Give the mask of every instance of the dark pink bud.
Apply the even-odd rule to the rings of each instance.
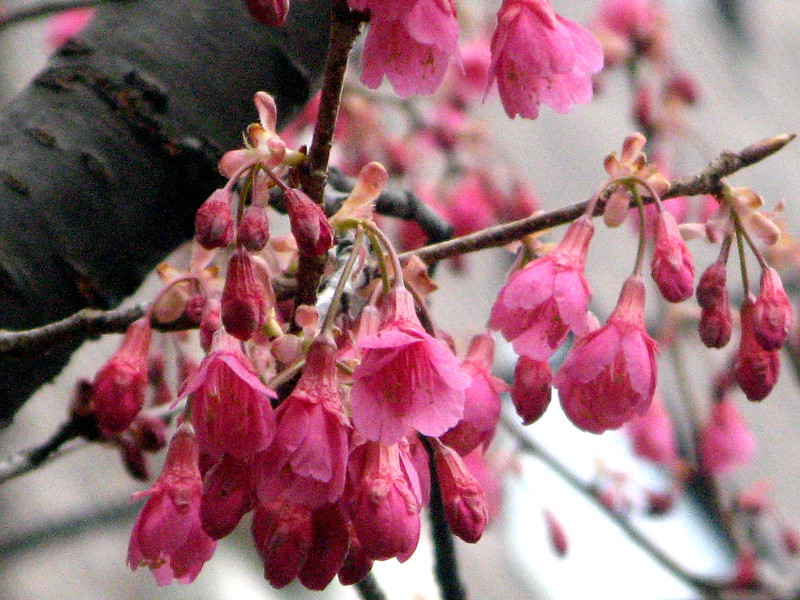
[[[321,207],[312,201],[308,196],[298,189],[291,188],[285,192],[286,207],[290,220],[291,231],[295,238],[301,255],[310,256],[318,256],[323,254],[333,245],[334,233]]]
[[[660,396],[656,394],[647,411],[643,415],[634,417],[627,425],[627,430],[632,442],[634,452],[638,456],[667,467],[674,465],[678,459],[676,443],[671,419],[662,402]]]
[[[635,92],[633,110],[635,119],[644,130],[648,131],[653,129],[656,124],[654,116],[654,104],[653,93],[651,87],[647,85],[640,85]]]
[[[129,432],[138,446],[144,451],[151,452],[158,452],[166,446],[168,433],[167,426],[162,419],[146,413],[141,413],[137,415],[129,429]]]
[[[753,323],[755,338],[764,350],[779,350],[785,342],[793,322],[792,308],[791,303],[783,287],[780,276],[776,270],[768,267],[762,271],[760,292],[753,307]]]
[[[787,553],[794,557],[800,554],[800,532],[793,528],[788,526],[784,526],[781,531],[781,539]]]
[[[724,300],[717,305],[710,308],[703,308],[701,314],[698,326],[699,335],[704,345],[710,348],[721,348],[727,345],[730,340],[732,333],[732,312],[728,299],[728,295],[726,290]]]
[[[267,504],[259,504],[254,513],[252,525],[252,534],[256,548],[264,564],[264,576],[274,588],[283,588],[297,578],[307,558],[312,542],[312,524],[311,509],[282,500],[278,500]]]
[[[675,502],[675,498],[674,494],[667,492],[647,491],[646,496],[646,509],[648,514],[654,516],[661,516],[667,514],[672,508]]]
[[[286,19],[290,5],[290,0],[245,0],[245,3],[251,16],[260,22],[270,26],[280,26]]]
[[[742,550],[736,560],[736,569],[733,579],[730,584],[731,589],[736,590],[750,589],[758,587],[759,583],[758,566],[758,556],[753,548],[748,547]]]
[[[740,345],[734,367],[734,374],[739,385],[749,400],[758,401],[763,400],[771,391],[777,381],[780,371],[780,356],[778,350],[765,350],[758,342],[755,336],[754,325],[754,303],[751,297],[746,299],[740,311],[742,331]]]
[[[268,216],[266,210],[259,205],[251,204],[245,210],[238,227],[238,240],[246,249],[252,252],[258,252],[264,248],[270,237]]]
[[[361,581],[368,575],[372,568],[374,562],[365,552],[360,542],[356,536],[352,524],[348,522],[348,527],[350,534],[349,548],[343,564],[338,573],[339,582],[343,585],[352,585]]]
[[[143,406],[147,384],[147,357],[151,336],[149,317],[143,317],[129,326],[120,347],[98,373],[93,384],[92,398],[98,423],[105,433],[120,433],[129,427]]]
[[[203,530],[213,538],[219,540],[232,532],[244,515],[253,508],[255,497],[252,482],[250,465],[226,454],[205,474],[200,509],[200,516]]]
[[[543,515],[544,519],[549,541],[552,548],[556,555],[561,558],[567,555],[568,549],[568,540],[565,529],[562,524],[549,509],[543,509]]]
[[[200,322],[200,326],[199,330],[201,346],[207,352],[211,346],[214,334],[222,327],[221,316],[221,308],[220,301],[216,299],[212,299],[207,302]]]
[[[696,294],[697,300],[700,306],[705,309],[710,309],[728,301],[728,295],[726,287],[726,264],[720,261],[716,261],[709,266],[704,272],[701,277],[697,287]]]
[[[651,274],[662,295],[667,301],[675,303],[688,299],[694,291],[693,285],[694,270],[693,259],[679,232],[677,223],[673,215],[666,210],[662,210],[658,215],[655,227],[654,251],[651,266]]]
[[[231,212],[230,205],[232,194],[228,189],[217,189],[201,206],[198,210],[195,217],[195,238],[202,247],[208,250],[227,246],[234,240],[235,232],[234,222]]]
[[[665,84],[666,92],[669,94],[682,100],[687,104],[691,105],[697,102],[700,95],[698,83],[688,72],[680,72],[672,75]]]
[[[299,574],[299,578],[302,584],[309,589],[319,591],[324,590],[342,567],[349,548],[349,533],[347,520],[338,504],[329,504],[313,510],[312,523],[313,540],[308,552],[307,559]]]
[[[522,418],[523,424],[528,425],[538,420],[544,413],[549,405],[552,395],[552,371],[549,362],[531,359],[526,356],[520,356],[515,369],[513,385],[511,389],[511,397],[518,415]]]
[[[250,339],[266,320],[272,289],[268,291],[256,272],[253,258],[246,250],[239,248],[232,255],[228,266],[227,277],[221,300],[221,320],[228,333],[243,341]]]
[[[440,485],[446,521],[452,533],[468,543],[475,543],[480,539],[488,521],[488,505],[486,497],[479,483],[469,471],[458,453],[442,444],[438,444],[435,453],[435,465]]]
[[[149,478],[149,471],[146,458],[141,448],[129,437],[124,435],[119,437],[118,442],[122,451],[122,457],[125,468],[129,475],[139,481],[147,481]]]

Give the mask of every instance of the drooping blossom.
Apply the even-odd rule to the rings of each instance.
[[[605,325],[578,339],[555,377],[554,383],[558,389],[562,408],[571,421],[579,428],[594,433],[618,428],[634,416],[646,413],[654,394],[657,380],[656,342],[646,333],[643,314],[645,290],[641,276],[635,274],[625,282],[615,309]]]
[[[567,113],[575,103],[587,103],[592,97],[592,75],[600,71],[603,65],[603,54],[599,43],[588,31],[576,23],[558,15],[547,0],[504,0],[497,16],[498,23],[491,42],[492,60],[489,75],[489,86],[496,78],[502,103],[508,116],[514,118],[518,113],[521,117],[534,119],[538,116],[540,104],[545,103],[559,113]]]
[[[364,357],[353,373],[354,383],[350,394],[352,416],[355,427],[368,439],[387,444],[395,443],[412,430],[434,437],[442,435],[462,418],[464,413],[465,390],[470,386],[471,379],[445,343],[432,337],[424,331],[416,315],[412,294],[402,286],[391,291],[384,297],[382,326],[378,333],[363,337],[358,343]]]
[[[147,356],[151,338],[151,327],[149,317],[145,316],[131,324],[127,329],[121,345],[96,375],[92,388],[92,401],[99,426],[105,433],[120,433],[129,427],[141,409],[144,403],[148,377],[148,369]]]
[[[696,295],[698,303],[702,308],[711,308],[719,304],[724,301],[728,302],[728,295],[726,287],[727,274],[725,261],[721,260],[717,260],[708,267],[703,273],[697,286]]]
[[[449,528],[452,533],[468,543],[475,543],[480,539],[488,521],[489,510],[486,495],[477,480],[469,471],[460,455],[452,449],[440,443],[435,445],[434,462],[439,481],[446,520]]]
[[[370,573],[374,562],[366,553],[354,530],[352,523],[348,520],[349,541],[348,550],[343,563],[338,572],[338,578],[340,583],[345,586],[352,585],[361,581]]]
[[[667,301],[675,303],[688,299],[694,293],[694,265],[692,256],[682,238],[676,221],[672,214],[663,209],[658,214],[655,221],[654,246],[651,268],[651,274],[662,295]]]
[[[465,391],[464,417],[455,426],[440,437],[441,441],[464,456],[481,446],[484,452],[493,437],[499,420],[501,407],[500,394],[508,390],[508,386],[500,379],[491,374],[494,355],[494,342],[490,334],[482,333],[474,337],[462,366],[472,379],[471,385]]]
[[[522,419],[523,424],[528,425],[536,421],[544,414],[550,403],[552,396],[552,370],[550,364],[547,360],[535,360],[525,356],[521,356],[516,364],[513,384],[511,388],[511,397],[517,413]]]
[[[732,311],[726,289],[724,301],[709,308],[703,308],[698,325],[698,330],[700,338],[704,345],[710,348],[722,348],[727,345],[731,338],[732,332]]]
[[[760,292],[753,306],[753,328],[756,339],[764,350],[778,350],[784,345],[793,322],[792,306],[788,296],[784,290],[780,276],[775,269],[768,267],[762,271]]]
[[[195,240],[206,250],[225,247],[232,243],[236,234],[234,220],[231,210],[232,194],[230,190],[223,188],[214,191],[199,207],[195,216]]]
[[[315,508],[324,504],[337,502],[344,488],[346,467],[349,448],[348,439],[350,426],[341,403],[336,370],[336,348],[329,336],[322,336],[313,341],[307,356],[306,366],[296,386],[275,412],[276,434],[270,448],[257,458],[260,501],[265,503],[279,496]]]
[[[771,392],[777,381],[780,371],[780,357],[779,350],[765,350],[758,341],[755,334],[755,302],[751,295],[745,299],[740,310],[741,332],[740,344],[734,366],[734,375],[740,387],[750,401],[762,401]]]
[[[204,476],[200,515],[203,528],[211,537],[218,540],[230,534],[235,528],[243,516],[252,509],[255,503],[255,492],[252,473],[252,465],[248,462],[234,458],[225,453]]]
[[[270,401],[276,395],[263,384],[253,369],[248,358],[244,355],[239,341],[220,330],[214,338],[210,352],[203,360],[198,371],[182,386],[181,396],[192,395],[193,422],[196,429],[198,442],[203,452],[220,459],[224,453],[238,459],[249,461],[257,453],[266,449],[272,440],[275,432],[274,416]]]
[[[419,513],[422,507],[421,492],[417,472],[406,450],[398,444],[384,445],[378,442],[364,442],[353,451],[348,468],[348,506],[354,530],[365,554],[373,560],[385,560],[396,557],[401,563],[410,558],[418,544],[421,526]]]
[[[229,334],[243,341],[249,340],[266,321],[268,317],[269,309],[276,303],[267,266],[258,264],[256,258],[243,248],[238,248],[232,254],[228,265],[227,276],[221,299],[221,317],[222,323]]]
[[[350,7],[370,10],[370,20],[362,56],[362,82],[371,89],[377,88],[385,75],[400,97],[409,97],[415,94],[431,94],[438,88],[445,75],[451,58],[459,61],[459,50],[458,41],[459,29],[453,0],[350,0]]]
[[[259,252],[265,247],[270,235],[268,215],[264,208],[256,204],[251,204],[246,208],[238,225],[238,240],[246,250],[253,252]]]
[[[289,0],[245,0],[245,3],[251,16],[260,22],[270,26],[276,27],[281,25],[285,21],[289,11],[290,4]]]
[[[312,512],[310,508],[281,499],[266,503],[258,503],[253,516],[251,530],[256,549],[263,562],[265,579],[275,588],[283,588],[297,578],[306,561],[313,541]]]
[[[128,552],[127,563],[134,570],[141,566],[149,566],[159,585],[166,585],[176,579],[181,583],[190,583],[195,579],[205,562],[211,558],[217,543],[202,530],[199,512],[202,483],[198,466],[198,448],[191,426],[185,422],[178,430],[171,441],[164,469],[153,487],[146,491],[134,494],[134,498],[149,496],[133,527]]]
[[[579,335],[587,333],[587,312],[591,291],[583,272],[588,246],[594,231],[592,222],[586,217],[581,217],[572,223],[558,247],[548,255],[533,261],[512,275],[500,292],[491,312],[490,328],[501,330],[504,337],[511,342],[516,353],[541,361],[547,360],[561,344],[570,330]]]
[[[674,465],[678,459],[676,442],[672,422],[659,395],[655,394],[648,410],[642,415],[633,417],[626,427],[636,455],[669,468]]]
[[[310,256],[319,256],[325,253],[333,244],[335,237],[333,230],[321,207],[315,203],[299,189],[291,188],[285,191],[286,206],[290,221],[291,231],[296,241],[301,255]]]
[[[318,591],[325,589],[342,567],[349,549],[350,537],[348,519],[339,503],[324,505],[315,509],[312,513],[312,542],[309,548],[306,560],[298,575],[300,582],[308,589]]]
[[[712,406],[709,420],[700,433],[698,450],[701,467],[706,473],[714,475],[721,475],[729,472],[736,467],[743,465],[751,460],[756,450],[756,443],[753,435],[747,427],[733,401],[725,398]]]

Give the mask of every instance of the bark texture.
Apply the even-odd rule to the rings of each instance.
[[[326,52],[329,0],[294,1],[289,22],[281,29],[268,28],[248,16],[242,0],[137,0],[103,7],[85,33],[65,46],[22,94],[0,112],[0,329],[26,329],[64,317],[83,307],[111,308],[132,293],[158,261],[192,234],[194,210],[221,181],[215,164],[221,152],[241,145],[241,130],[258,118],[251,98],[260,88],[274,94],[283,123],[304,105],[319,85]],[[75,345],[62,345],[45,354],[0,359],[0,425],[8,421],[28,397],[62,368]]]

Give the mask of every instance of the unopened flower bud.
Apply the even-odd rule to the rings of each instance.
[[[736,560],[736,568],[734,576],[730,584],[730,588],[734,590],[739,590],[756,588],[759,584],[758,565],[758,556],[753,548],[748,547],[742,550]]]
[[[253,508],[255,497],[251,476],[251,465],[225,454],[204,476],[200,516],[204,531],[214,539],[218,540],[230,534],[238,524],[244,514]]]
[[[675,501],[675,496],[670,492],[647,491],[646,496],[646,509],[648,514],[654,516],[661,516],[666,514],[673,508]]]
[[[435,467],[438,474],[446,520],[452,533],[468,543],[475,543],[480,539],[488,521],[488,505],[486,497],[479,483],[469,471],[458,453],[444,445],[438,444],[435,453]]]
[[[309,550],[308,557],[299,574],[299,580],[308,589],[318,591],[324,590],[341,569],[348,551],[349,539],[348,522],[339,504],[326,504],[314,510],[312,514],[312,528],[313,540]]]
[[[290,6],[290,0],[245,0],[246,5],[251,16],[260,22],[270,26],[278,27],[285,22]]]
[[[253,517],[252,526],[252,534],[255,545],[264,565],[264,576],[272,586],[279,589],[286,586],[298,576],[307,558],[312,541],[311,508],[280,500],[265,504],[259,504]]]
[[[791,303],[783,287],[780,276],[776,270],[768,267],[762,271],[760,292],[753,306],[753,323],[755,338],[764,350],[779,350],[785,342],[793,322],[792,308]]]
[[[681,100],[687,104],[692,105],[698,101],[700,94],[698,83],[688,72],[680,72],[672,75],[666,82],[665,87],[667,93]]]
[[[286,208],[290,219],[291,232],[294,236],[301,255],[310,256],[318,256],[323,254],[333,245],[334,233],[321,207],[312,201],[308,196],[298,189],[291,188],[285,191]]]
[[[640,85],[635,93],[633,108],[634,118],[643,129],[647,131],[653,130],[656,124],[653,105],[654,103],[652,87],[645,85]]]
[[[709,421],[700,432],[698,450],[700,461],[703,471],[711,475],[721,475],[727,473],[736,467],[746,463],[752,458],[756,448],[755,438],[744,422],[733,401],[729,399],[724,399],[712,406]]]
[[[724,300],[717,305],[710,308],[703,308],[699,322],[698,329],[701,340],[706,347],[713,348],[722,348],[727,345],[730,340],[732,333],[732,313],[726,291]]]
[[[268,306],[268,291],[256,273],[252,256],[245,250],[240,248],[235,251],[231,257],[228,268],[226,281],[221,298],[221,320],[228,333],[243,341],[249,340],[264,323],[267,316]]]
[[[543,509],[543,516],[550,544],[554,552],[559,558],[563,558],[568,553],[568,540],[565,529],[562,524],[549,509]]]
[[[266,210],[262,207],[255,204],[251,204],[245,210],[238,227],[238,239],[245,248],[252,252],[258,252],[264,248],[270,237],[268,216]]]
[[[726,263],[721,261],[716,261],[707,268],[702,275],[698,284],[696,292],[697,301],[702,308],[709,309],[719,305],[719,304],[728,302],[728,296],[726,288]]]
[[[338,572],[338,578],[340,583],[345,586],[352,585],[361,581],[368,575],[372,568],[374,562],[365,552],[353,529],[352,523],[347,522],[350,535],[350,541],[348,550],[343,564]]]
[[[787,553],[794,557],[800,554],[800,532],[792,527],[784,526],[781,531],[781,539]]]
[[[518,361],[515,369],[513,385],[511,389],[511,396],[516,410],[525,425],[533,423],[543,415],[549,405],[552,395],[552,370],[548,361],[541,361],[532,359],[522,355]]]
[[[227,246],[235,239],[235,228],[230,206],[233,193],[226,189],[217,189],[199,208],[195,217],[195,238],[202,247],[208,250]]]
[[[754,310],[754,303],[751,297],[746,299],[741,309],[741,340],[734,367],[734,374],[739,385],[749,400],[756,401],[763,400],[771,391],[777,381],[780,371],[780,356],[778,350],[766,350],[760,345],[755,336]]]
[[[651,267],[651,274],[662,295],[667,301],[675,303],[688,299],[694,291],[693,286],[694,268],[692,256],[681,236],[674,215],[663,209],[658,215],[655,227],[654,251]]]

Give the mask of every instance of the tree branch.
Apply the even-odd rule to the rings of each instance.
[[[429,264],[447,258],[494,247],[499,247],[530,234],[569,223],[584,213],[588,205],[588,200],[559,209],[483,230],[447,241],[406,252],[400,255],[401,260],[409,259],[413,254]],[[719,190],[721,180],[741,169],[763,160],[781,149],[794,139],[795,135],[783,134],[751,145],[737,153],[726,151],[722,153],[704,169],[691,176],[673,181],[669,190],[661,199],[702,194],[713,194]],[[601,199],[594,211],[594,216],[601,215],[605,204]],[[644,196],[643,200],[647,203],[652,203],[654,199]]]

